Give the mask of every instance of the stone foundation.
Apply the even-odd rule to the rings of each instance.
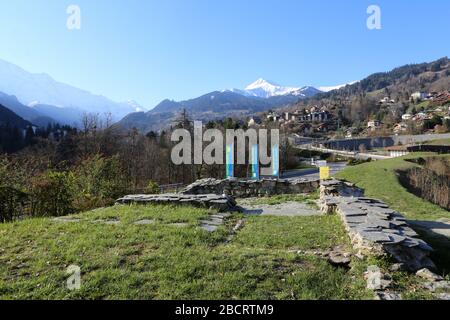
[[[219,212],[234,211],[240,211],[235,201],[232,197],[214,194],[196,195],[168,194],[162,194],[160,195],[129,195],[117,200],[115,204],[163,204],[186,205],[216,210]]]
[[[282,194],[301,194],[314,192],[318,189],[320,184],[319,180],[311,181],[304,179],[291,180],[277,179],[247,180],[227,179],[223,180],[211,179],[203,179],[195,182],[180,192],[183,194],[225,194],[237,198],[258,197]]]
[[[320,189],[320,206],[323,213],[330,214],[336,213],[340,215],[349,234],[353,246],[360,254],[381,256],[387,254],[391,256],[406,269],[410,271],[416,271],[423,268],[435,268],[433,262],[428,258],[432,249],[427,243],[420,239],[415,231],[409,227],[405,218],[399,213],[389,208],[388,205],[376,199],[365,198],[362,190],[351,184],[337,180],[322,181]]]

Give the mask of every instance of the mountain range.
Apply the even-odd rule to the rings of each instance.
[[[171,125],[179,112],[183,109],[186,109],[191,117],[199,120],[206,121],[219,119],[229,117],[245,117],[255,113],[283,107],[294,104],[303,99],[314,97],[317,94],[325,92],[311,86],[295,87],[286,87],[270,81],[261,78],[242,89],[230,89],[211,92],[196,98],[183,101],[164,100],[154,108],[147,112],[140,112],[132,113],[123,118],[117,125],[125,129],[136,128],[143,132],[154,131],[160,130]]]
[[[259,79],[244,89],[232,89],[212,92],[193,99],[178,102],[171,100],[164,100],[154,108],[147,112],[140,112],[132,113],[123,118],[117,125],[125,129],[136,128],[143,132],[153,131],[157,131],[169,126],[177,116],[182,109],[186,109],[191,117],[197,120],[208,121],[228,117],[244,117],[254,113],[260,112],[297,103],[299,100],[315,96],[322,91],[310,86],[302,87],[284,87],[272,82],[263,79]]]
[[[13,64],[0,59],[0,97],[9,101],[4,102],[0,100],[0,102],[19,115],[33,123],[38,122],[41,124],[43,119],[47,119],[47,121],[73,125],[79,122],[84,113],[96,113],[103,114],[110,113],[115,121],[119,120],[130,112],[141,111],[143,108],[139,106],[133,101],[118,103],[100,95],[96,95],[84,90],[59,82],[55,80],[47,74],[36,74],[28,72],[21,68]]]
[[[38,126],[45,126],[49,123],[57,123],[78,126],[84,113],[111,114],[112,120],[125,129],[136,127],[142,131],[157,130],[169,125],[178,112],[182,109],[187,109],[190,114],[200,120],[207,120],[236,115],[240,116],[262,111],[295,103],[302,99],[314,96],[322,91],[311,86],[299,87],[285,87],[263,79],[259,79],[242,90],[238,89],[215,91],[196,98],[178,102],[170,100],[164,100],[148,112],[143,107],[133,100],[118,103],[107,98],[57,81],[45,73],[31,73],[13,64],[0,59],[0,103],[24,119]]]
[[[311,86],[297,87],[285,87],[273,82],[261,78],[247,86],[244,90],[236,89],[232,89],[228,91],[233,92],[249,97],[269,98],[279,96],[285,96],[290,95],[295,96],[301,98],[305,98],[310,97],[314,95],[323,91],[317,89]]]

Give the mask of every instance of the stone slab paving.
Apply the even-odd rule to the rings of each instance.
[[[148,219],[143,219],[141,220],[135,221],[134,224],[137,225],[147,225],[154,224],[155,222],[154,220]]]
[[[257,199],[247,199],[243,200],[238,200],[238,204],[241,208],[243,213],[247,215],[277,216],[286,216],[290,217],[301,216],[306,216],[323,215],[319,210],[313,208],[306,203],[296,202],[292,201],[274,205],[262,204],[252,204]]]
[[[56,222],[67,223],[76,223],[81,221],[81,219],[74,218],[69,216],[61,216],[63,217],[58,217],[51,219]]]
[[[444,218],[436,221],[410,221],[409,223],[412,225],[429,230],[433,233],[443,236],[449,237],[450,239],[450,220]]]
[[[206,218],[204,220],[200,221],[200,229],[202,229],[209,232],[213,232],[217,230],[220,226],[224,224],[227,219],[231,216],[231,214],[224,212],[225,213],[221,213],[210,215]]]
[[[433,249],[424,241],[418,238],[417,234],[408,224],[405,218],[380,200],[364,197],[362,190],[357,188],[350,184],[337,180],[328,180],[321,183],[321,191],[320,202],[322,211],[327,214],[338,213],[342,219],[351,239],[353,245],[361,254],[390,255],[398,262],[403,264],[405,268],[412,271],[416,271],[422,268],[435,268],[434,264],[429,258],[429,254]]]

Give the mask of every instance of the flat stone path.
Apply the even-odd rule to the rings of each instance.
[[[209,232],[213,232],[217,230],[220,226],[224,224],[225,220],[231,216],[231,214],[229,213],[219,213],[211,215],[210,215],[205,219],[201,221],[200,222],[200,228],[204,230]]]
[[[414,220],[408,221],[410,225],[415,226],[420,229],[427,229],[427,230],[432,232],[432,233],[450,238],[450,219],[446,219],[445,218],[435,221],[418,221]]]
[[[297,202],[292,201],[274,205],[262,204],[255,204],[254,202],[258,200],[256,197],[252,199],[246,199],[238,201],[238,205],[243,209],[243,213],[247,215],[277,216],[285,216],[289,217],[304,216],[314,216],[323,214],[318,210],[305,203]]]

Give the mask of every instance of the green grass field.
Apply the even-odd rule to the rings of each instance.
[[[446,139],[442,139],[430,141],[429,143],[426,144],[435,145],[440,145],[449,146],[450,144],[450,138]]]
[[[231,241],[226,241],[232,227],[241,216],[237,215],[212,234],[198,228],[199,221],[209,213],[204,210],[185,207],[155,206],[116,206],[72,216],[79,222],[58,222],[46,217],[0,225],[0,299],[368,299],[373,298],[373,293],[365,289],[366,285],[363,274],[370,262],[354,259],[350,270],[333,267],[325,258],[310,254],[300,254],[295,250],[324,250],[336,245],[348,246],[348,240],[337,216],[325,216],[286,218],[280,217],[250,217],[246,219],[243,227]],[[408,298],[428,298],[428,294],[416,289],[418,280],[412,275],[393,274],[399,279],[394,286]],[[81,289],[73,291],[66,289],[66,270],[69,265],[78,265],[81,269]],[[120,223],[116,225],[99,224],[99,220],[119,219]],[[147,225],[137,225],[133,222],[141,219],[151,219],[154,223]]]

